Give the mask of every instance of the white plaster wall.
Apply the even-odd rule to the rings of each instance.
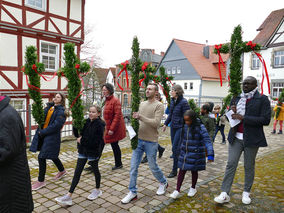
[[[70,34],[71,34],[79,27],[81,26],[79,24],[71,23],[70,23],[69,27],[70,25]]]
[[[73,19],[78,20],[76,21],[81,21],[81,11],[82,1],[80,0],[71,0],[70,9],[70,18]]]
[[[68,82],[65,77],[61,77],[61,89],[64,89],[67,85]]]
[[[27,46],[31,46],[32,45],[36,47],[36,39],[34,38],[26,37],[22,37],[22,56],[23,66],[25,63],[25,56],[26,48]]]
[[[66,35],[66,30],[67,32],[66,27],[66,21],[55,18],[51,18],[52,20],[56,25],[62,33]]]
[[[22,0],[5,0],[6,2],[10,2],[16,4],[22,5]]]
[[[44,16],[33,12],[26,11],[26,19],[27,25],[28,25],[37,20],[43,17]],[[41,22],[39,23],[44,23],[44,20]]]
[[[202,96],[207,96],[222,97],[226,97],[228,93],[229,87],[227,82],[223,82],[222,88],[219,81],[203,81],[202,84]]]
[[[4,6],[3,4],[3,8],[4,7],[21,23],[22,23],[22,10],[17,8],[11,7],[6,5]],[[10,15],[9,17],[3,9],[1,12],[1,17],[2,21],[10,22],[11,23],[15,23],[13,19],[10,18]]]
[[[67,0],[49,0],[49,9],[50,13],[51,13],[65,17],[67,17]]]
[[[57,89],[58,77],[53,77],[55,78],[50,81],[45,81],[42,77],[41,80],[41,89],[45,90],[46,89],[50,89],[55,90]],[[52,75],[49,75],[48,74],[47,79],[52,77],[50,76]]]
[[[182,86],[182,87],[184,91],[184,95],[186,96],[191,95],[198,96],[199,94],[200,80],[173,80],[172,82],[174,85],[174,83],[179,85]],[[191,81],[193,84],[193,89],[190,89],[190,85]],[[185,91],[184,87],[184,83],[187,83],[187,88]]]
[[[3,66],[18,66],[17,53],[17,36],[15,35],[4,33],[0,33],[0,65]],[[8,50],[10,51],[7,51]]]
[[[18,86],[18,71],[1,71],[17,86]],[[11,87],[10,85],[9,87]],[[8,89],[7,87],[6,89]],[[2,84],[2,81],[1,82]]]

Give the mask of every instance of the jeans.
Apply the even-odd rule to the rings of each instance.
[[[172,171],[176,173],[177,173],[178,158],[179,152],[179,148],[181,140],[181,134],[182,128],[175,128],[171,127],[170,129],[172,145],[173,161],[173,166]]]
[[[130,177],[129,190],[133,193],[137,194],[137,188],[136,186],[138,173],[138,169],[142,159],[143,153],[145,152],[147,156],[149,168],[150,168],[152,173],[157,180],[161,183],[165,184],[167,181],[161,170],[157,164],[156,162],[156,158],[158,146],[158,143],[156,142],[145,141],[140,139],[138,139],[138,143],[137,147],[132,153],[131,164],[130,173]]]
[[[219,130],[222,136],[222,142],[225,142],[226,141],[224,131],[225,125],[219,125],[221,126],[216,125],[216,129],[215,134],[213,138],[213,143],[215,140],[215,138],[218,133]]]

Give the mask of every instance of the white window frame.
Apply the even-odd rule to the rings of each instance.
[[[177,66],[176,74],[177,72],[177,74],[181,74],[181,67],[179,66]]]
[[[184,90],[187,90],[188,88],[188,83],[186,82],[184,82]]]
[[[47,68],[44,70],[49,71],[57,71],[59,68],[59,45],[60,44],[51,42],[45,41],[40,41],[40,62],[42,63],[43,60],[42,59],[43,56],[54,57],[55,55],[55,69],[51,69]],[[56,54],[43,53],[42,50],[42,43],[50,45],[52,45],[56,46]]]
[[[278,50],[280,51],[276,51],[274,52],[273,65],[275,67],[284,67],[284,50]],[[277,66],[275,63],[276,58],[279,58],[279,63]],[[282,52],[282,54],[281,55],[277,55],[276,57],[276,53],[279,53],[277,52]]]
[[[15,109],[19,114],[22,119],[23,122],[25,127],[27,126],[27,123],[26,116],[28,112],[26,109],[26,100],[24,99],[11,99],[10,101],[10,105],[14,107]],[[22,101],[22,107],[21,109],[15,108],[15,101]]]
[[[30,0],[25,0],[25,6],[26,6],[36,9],[43,11],[46,11],[46,2],[47,4],[46,0],[41,0],[42,2],[42,7],[39,7],[35,5],[30,4],[29,1]]]
[[[260,65],[260,61],[258,57],[256,56],[258,55],[252,54],[252,57],[251,64],[252,62],[251,67],[253,70],[259,69]]]
[[[171,73],[171,69],[169,68],[167,68],[167,74],[170,75]]]
[[[172,67],[172,74],[176,74],[176,67],[174,67],[176,66]]]
[[[284,88],[284,82],[273,82],[272,85],[272,91],[271,89],[272,93],[271,94],[272,98],[278,98],[281,92]],[[274,89],[278,90],[277,91],[276,94],[274,94]]]

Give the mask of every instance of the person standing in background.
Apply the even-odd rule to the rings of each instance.
[[[218,105],[217,104],[214,108],[214,109],[213,113],[215,114],[216,128],[214,136],[212,142],[214,143],[217,133],[218,135],[219,130],[222,136],[222,140],[221,144],[226,144],[226,140],[225,136],[224,131],[226,120],[225,115],[220,115],[220,113],[221,107]]]

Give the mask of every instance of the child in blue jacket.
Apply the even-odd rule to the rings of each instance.
[[[182,131],[182,135],[181,144],[179,145],[179,149],[178,166],[179,170],[176,189],[169,197],[176,199],[180,192],[180,189],[186,173],[187,171],[191,171],[192,177],[192,185],[189,190],[188,195],[189,197],[193,197],[197,193],[196,186],[198,175],[198,171],[205,170],[206,164],[205,152],[205,148],[207,149],[208,157],[208,162],[214,162],[214,153],[213,146],[207,131],[205,127],[197,117],[197,114],[192,110],[187,110],[184,114],[184,120],[185,124]]]

